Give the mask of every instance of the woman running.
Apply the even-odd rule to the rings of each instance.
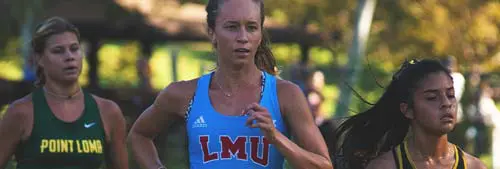
[[[15,154],[18,169],[79,169],[98,168],[104,164],[113,169],[128,169],[126,144],[125,140],[126,134],[125,120],[119,107],[112,101],[95,96],[82,90],[78,82],[78,78],[81,72],[82,64],[82,56],[80,46],[80,37],[77,28],[62,18],[55,17],[49,19],[37,26],[31,44],[33,53],[32,57],[37,76],[36,89],[30,94],[12,103],[0,123],[0,168],[4,168],[8,161]]]
[[[217,69],[212,72],[194,80],[173,83],[160,93],[154,104],[145,111],[135,123],[129,135],[135,157],[144,168],[153,169],[164,168],[160,161],[152,141],[155,136],[169,125],[179,121],[186,121],[190,169],[207,168],[213,169],[222,168],[270,168],[274,169],[283,168],[284,158],[295,168],[320,168],[325,169],[332,168],[326,145],[314,122],[305,98],[301,90],[290,82],[278,79],[273,75],[277,74],[275,60],[269,48],[269,44],[266,36],[263,32],[264,14],[264,4],[262,0],[210,0],[206,8],[208,14],[207,21],[209,34],[217,55]],[[294,136],[296,143],[291,141],[290,136]]]
[[[456,124],[457,108],[457,102],[455,98],[452,78],[448,69],[435,60],[411,60],[404,63],[398,72],[394,74],[393,79],[380,99],[368,110],[350,118],[340,126],[336,138],[340,138],[338,151],[336,158],[344,157],[348,168],[389,169],[459,169],[472,168],[477,169],[486,168],[483,163],[476,158],[466,153],[454,144],[448,142],[447,134],[453,130]]]

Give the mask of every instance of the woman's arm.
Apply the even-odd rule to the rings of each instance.
[[[266,137],[285,157],[295,168],[302,169],[332,169],[333,167],[323,138],[313,120],[304,95],[298,87],[286,81],[278,81],[278,96],[284,119],[290,127],[292,133],[297,142],[297,144],[293,142],[275,128],[268,110],[256,103],[249,105],[244,112],[250,116],[245,124],[253,128],[260,128]]]
[[[0,168],[5,168],[5,167],[15,151],[18,144],[21,140],[23,136],[25,131],[26,121],[29,121],[28,116],[30,112],[27,112],[27,107],[29,106],[26,101],[17,101],[10,105],[6,112],[4,116],[0,118]]]
[[[158,156],[158,153],[154,145],[153,140],[161,131],[165,129],[176,120],[183,120],[184,114],[187,108],[189,100],[190,100],[196,86],[192,87],[194,82],[188,81],[190,82],[177,82],[170,85],[159,94],[153,104],[143,112],[134,124],[128,136],[128,140],[132,149],[135,158],[143,169],[157,169],[162,166],[163,166]]]
[[[329,169],[333,168],[328,152],[328,150],[324,140],[320,133],[318,128],[314,122],[305,97],[299,87],[287,81],[279,80],[278,83],[278,96],[281,109],[284,115],[283,117],[289,125],[292,134],[297,143],[297,144],[294,143],[282,134],[278,132],[275,145],[279,150],[295,168],[305,168],[309,169],[316,168],[327,168]]]
[[[104,118],[105,122],[110,125],[109,137],[110,139],[108,143],[110,150],[106,154],[108,161],[106,163],[109,169],[128,169],[128,153],[126,143],[126,123],[123,115],[121,110],[118,105],[114,102],[109,100],[104,100],[102,104],[103,109],[108,117]]]

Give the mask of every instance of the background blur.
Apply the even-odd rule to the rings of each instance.
[[[461,104],[460,123],[450,137],[451,141],[463,147],[466,151],[479,157],[492,168],[491,151],[491,132],[495,126],[500,126],[500,121],[488,121],[488,114],[497,113],[500,106],[497,101],[497,109],[483,110],[479,101],[483,99],[500,99],[500,1],[496,0],[397,0],[266,0],[266,27],[272,41],[272,49],[279,64],[280,76],[297,84],[304,90],[319,127],[326,133],[331,129],[331,119],[345,117],[362,111],[370,107],[363,100],[374,103],[391,79],[392,74],[406,58],[433,58],[440,59],[462,78],[460,100]],[[47,17],[60,16],[67,19],[80,29],[85,60],[80,82],[87,90],[102,97],[114,100],[119,104],[130,126],[143,110],[151,104],[157,92],[172,82],[193,79],[216,68],[211,44],[207,41],[204,6],[208,0],[2,0],[0,4],[0,112],[0,118],[10,102],[29,93],[33,88],[34,75],[26,60],[29,54],[29,41],[36,25]],[[162,158],[168,168],[186,168],[185,138],[183,124],[174,124],[169,131],[159,136],[156,141]],[[351,86],[363,99],[357,97]],[[132,159],[132,168],[138,168]],[[15,167],[14,161],[7,168]]]

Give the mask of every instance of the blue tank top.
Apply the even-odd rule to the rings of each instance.
[[[249,116],[228,116],[217,112],[211,104],[209,97],[209,86],[213,72],[201,77],[198,81],[197,88],[186,118],[186,125],[188,137],[188,143],[190,166],[191,169],[208,169],[247,168],[256,169],[260,168],[273,169],[283,168],[284,156],[272,145],[271,145],[258,128],[250,128],[244,125]],[[276,88],[276,78],[272,75],[262,72],[262,88],[260,104],[268,110],[272,118],[276,128],[287,137],[289,136],[284,122],[281,115]]]

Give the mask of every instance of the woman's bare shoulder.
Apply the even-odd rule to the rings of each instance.
[[[178,99],[183,100],[187,99],[188,101],[193,96],[196,90],[197,86],[198,79],[192,79],[194,80],[183,81],[173,82],[160,92],[160,95],[165,95],[166,97]]]
[[[369,162],[366,168],[369,169],[396,169],[395,160],[392,151],[387,151],[389,152],[386,152],[374,159]]]
[[[33,116],[33,106],[32,95],[30,94],[14,101],[10,104],[9,105],[6,113],[9,113],[15,115],[11,117],[17,117],[23,119]]]
[[[178,115],[183,116],[189,105],[190,100],[194,97],[197,86],[198,79],[192,79],[194,80],[174,82],[169,85],[160,92],[152,105],[162,112],[176,113]]]
[[[92,95],[98,106],[100,111],[101,115],[108,117],[110,117],[106,119],[114,119],[118,117],[122,117],[123,115],[121,110],[117,103],[109,99],[104,98],[94,95]]]
[[[478,158],[471,155],[465,152],[464,151],[464,155],[466,162],[467,168],[482,169],[487,169],[486,165],[479,159]]]
[[[23,139],[25,139],[31,135],[31,127],[33,123],[34,114],[33,111],[34,110],[33,106],[32,95],[30,94],[14,101],[9,105],[5,113],[0,118],[0,133],[5,132],[9,132],[9,134],[13,134],[19,136]]]

